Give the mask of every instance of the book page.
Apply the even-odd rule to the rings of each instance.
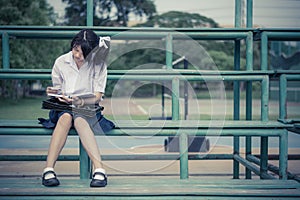
[[[81,94],[74,94],[73,96],[76,96],[80,98],[90,98],[95,97],[95,94],[93,93],[83,93]],[[63,97],[64,95],[60,94],[56,94],[48,93],[48,96],[57,97]],[[65,96],[69,98],[72,98],[72,96],[66,96],[65,94]]]

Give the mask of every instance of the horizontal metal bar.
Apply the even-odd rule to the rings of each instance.
[[[212,129],[284,129],[293,127],[293,124],[284,124],[279,122],[273,121],[265,121],[267,122],[256,120],[249,121],[247,120],[226,120],[228,121],[220,120],[161,120],[114,120],[116,125],[115,129],[121,129],[125,130],[132,129],[148,129],[152,130],[171,129],[175,130],[180,129],[205,129],[203,130]],[[35,120],[10,120],[0,119],[0,128],[16,128],[14,129],[21,128],[19,129],[28,128],[37,128],[46,129]]]
[[[261,32],[300,32],[300,28],[295,28],[297,27],[291,28],[275,28],[271,27],[273,28],[265,27],[267,28],[259,28],[257,29]]]
[[[0,135],[26,135],[30,136],[35,135],[52,135],[53,129],[39,128],[5,128],[1,127],[0,130]],[[71,131],[70,129],[69,135],[77,135],[76,131],[73,128]]]
[[[19,80],[49,80],[51,79],[51,75],[49,74],[31,74],[25,73],[27,74],[21,73],[0,73],[0,79],[5,80],[10,80],[14,79]]]
[[[224,70],[220,71],[210,70],[202,70],[182,69],[145,69],[141,70],[108,70],[108,74],[111,75],[155,75],[159,74],[164,75],[206,75],[210,76],[221,75],[273,75],[271,76],[278,74],[278,71],[270,70],[264,71],[260,70],[248,71],[244,71]],[[38,75],[39,74],[43,74],[50,75],[52,70],[53,69],[18,69],[14,68],[12,69],[0,69],[0,74],[34,74]],[[293,75],[298,74],[296,73],[300,74],[300,70],[293,70]],[[285,74],[290,72],[291,71],[282,73],[286,73]]]
[[[47,155],[0,155],[0,161],[45,161],[47,159]],[[79,155],[60,155],[58,158],[59,161],[79,161]]]
[[[121,40],[132,39],[136,40],[143,39],[160,39],[165,38],[168,34],[172,34],[173,39],[190,39],[207,40],[211,39],[222,40],[228,40],[245,39],[249,31],[252,31],[252,29],[237,30],[233,29],[224,30],[216,29],[199,29],[197,31],[190,29],[144,29],[140,28],[124,29],[105,29],[92,29],[99,35],[105,35],[113,37],[113,40]],[[79,29],[64,29],[64,31],[51,29],[45,29],[41,30],[37,29],[1,29],[2,27],[0,25],[0,32],[1,34],[5,32],[11,36],[19,38],[26,38],[49,39],[67,39],[71,38],[78,33]]]
[[[2,25],[4,26],[0,26],[0,30],[33,30],[46,31],[50,30],[55,31],[61,31],[72,30],[79,31],[83,29],[84,28],[90,28],[96,31],[126,31],[130,30],[143,31],[151,31],[151,32],[155,31],[159,32],[164,31],[172,31],[177,30],[175,31],[192,32],[220,32],[235,31],[233,32],[258,31],[262,29],[250,28],[165,28],[161,27],[157,28],[149,27],[117,27],[105,26],[107,27],[100,26],[102,27],[94,26],[91,27],[87,26],[37,26],[7,25]],[[280,29],[281,30],[285,30],[289,31],[293,30],[295,31],[300,29],[293,28],[293,29],[288,28]],[[264,29],[268,31],[272,29]]]
[[[39,73],[47,74],[51,74],[52,69],[34,69],[18,68],[10,68],[8,69],[0,69],[0,73],[12,73],[10,74],[17,73],[22,73],[26,74],[27,73],[32,74],[30,73],[37,74],[41,74]]]
[[[108,161],[127,160],[179,160],[181,155],[173,153],[168,153],[170,154],[117,154],[105,155],[101,155],[101,159],[104,160]],[[47,159],[47,155],[0,155],[0,161],[44,161]],[[231,154],[207,154],[203,153],[205,154],[189,154],[188,157],[189,160],[228,160],[233,159],[233,155]],[[59,161],[79,161],[79,155],[60,155],[58,158]]]
[[[290,81],[294,81],[292,80],[296,81],[300,81],[300,74],[285,74],[285,78]]]
[[[218,75],[222,76],[239,75],[268,75],[272,77],[270,78],[276,77],[279,75],[284,74],[292,79],[299,79],[300,74],[300,70],[280,71],[268,70],[260,71],[262,70],[246,71],[239,71],[227,70],[223,71],[204,70],[174,69],[170,70],[160,69],[159,70],[155,69],[147,69],[143,70],[108,70],[108,74],[111,75],[155,75],[159,74],[164,75],[197,75],[214,76]],[[0,69],[0,75],[4,74],[9,77],[8,75],[14,76],[15,75],[19,76],[22,75],[37,76],[42,75],[51,75],[51,69]]]
[[[227,75],[229,76],[221,75],[212,76],[204,75],[179,75],[175,77],[179,79],[179,80],[196,81],[231,81],[235,80],[244,81],[250,81],[248,80],[255,81],[260,81],[268,78],[268,76],[262,75],[256,75],[252,76],[248,75]],[[129,75],[125,74],[127,75],[108,75],[108,79],[113,80],[141,80],[148,81],[155,80],[160,81],[167,80],[171,81],[175,76],[160,75],[161,76],[143,75],[144,76]]]
[[[295,41],[300,40],[300,32],[270,32],[266,31],[265,33],[268,38],[268,40],[278,40],[289,41],[287,40]]]
[[[211,39],[216,40],[228,40],[243,39],[247,37],[247,33],[243,33],[237,32],[239,33],[229,32],[207,32],[189,33],[191,32],[179,33],[174,31],[172,34],[174,40],[181,39],[186,39],[209,40]],[[13,37],[31,39],[33,38],[38,39],[69,39],[73,37],[78,32],[72,31],[57,32],[49,31],[6,31],[6,33]],[[166,37],[171,32],[144,32],[138,31],[116,32],[102,32],[96,31],[96,34],[101,35],[106,35],[112,37],[113,40],[125,40],[130,39],[134,40],[153,39],[162,39]]]
[[[278,128],[271,129],[267,129],[261,128],[262,129],[249,128],[245,129],[239,128],[229,129],[215,128],[199,129],[195,128],[181,129],[148,129],[150,128],[144,129],[133,128],[131,129],[114,129],[104,135],[111,136],[171,136],[178,135],[182,133],[185,133],[189,135],[208,136],[271,136],[273,137],[282,135],[285,129],[276,129]],[[29,135],[27,136],[34,135],[51,135],[53,130],[52,129],[38,128],[0,128],[0,135]],[[76,130],[72,129],[68,135],[77,135]]]
[[[205,154],[189,154],[188,157],[189,160],[232,160],[233,158],[233,154],[207,154],[203,153]]]
[[[274,73],[269,75],[271,75],[271,78],[275,77],[275,78],[280,76],[281,75],[286,74],[284,75],[288,74],[295,75],[300,74],[300,70],[275,70],[273,71]]]
[[[273,70],[261,71],[263,70],[247,71],[242,71],[224,70],[220,71],[212,70],[205,70],[179,69],[145,69],[141,70],[108,70],[108,74],[111,75],[155,75],[159,74],[166,75],[273,75],[278,74],[278,72]],[[17,74],[33,74],[31,75],[37,74],[35,75],[43,74],[50,75],[52,69],[18,69],[12,68],[14,69],[0,69],[0,74],[12,74],[10,75]],[[300,74],[300,70],[293,70],[293,75],[298,72],[298,74]]]
[[[300,160],[300,154],[289,154],[288,156],[288,160]],[[268,160],[279,160],[279,154],[268,154]],[[251,155],[258,158],[260,158],[260,155],[258,154],[254,154],[256,155]]]
[[[162,75],[156,76],[145,74],[144,75],[140,74],[139,76],[135,75],[128,74],[122,75],[114,75],[108,74],[108,80],[128,80],[151,81],[166,81],[164,80],[170,81],[174,79],[174,77],[176,77],[180,80],[197,81],[232,81],[236,80],[243,81],[260,81],[264,79],[267,79],[269,77],[266,75],[249,75],[251,74],[243,75],[219,75],[217,74],[213,76],[214,75],[186,75],[182,74],[176,75]],[[37,79],[44,80],[50,80],[52,75],[48,74],[43,74],[15,73],[1,73],[0,71],[0,79],[7,80],[15,79],[24,80],[33,80]]]

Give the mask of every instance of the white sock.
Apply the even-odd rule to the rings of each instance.
[[[101,168],[98,168],[94,170],[94,174],[96,172],[100,172],[104,174],[106,174],[106,173],[105,169]],[[106,178],[102,175],[97,175],[99,174],[95,175],[94,179],[103,180]]]
[[[48,179],[55,178],[54,174],[50,173],[46,175],[45,177],[46,181]],[[48,167],[46,167],[43,172],[44,173],[48,171],[54,171],[54,168]]]

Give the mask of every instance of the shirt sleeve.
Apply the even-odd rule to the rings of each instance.
[[[99,65],[96,65],[95,73],[94,86],[94,92],[99,92],[104,93],[105,91],[106,84],[107,80],[107,66],[105,62],[103,62]]]
[[[55,63],[53,67],[52,72],[51,74],[53,87],[60,89],[62,89],[63,79],[60,72],[58,65],[58,63],[56,60]]]

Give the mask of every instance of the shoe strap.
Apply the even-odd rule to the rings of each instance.
[[[93,179],[96,175],[100,175],[104,177],[104,179],[107,179],[107,175],[101,172],[95,172],[93,175]]]
[[[49,174],[53,174],[56,178],[56,173],[54,171],[51,170],[44,172],[43,177],[44,179],[46,175]]]

